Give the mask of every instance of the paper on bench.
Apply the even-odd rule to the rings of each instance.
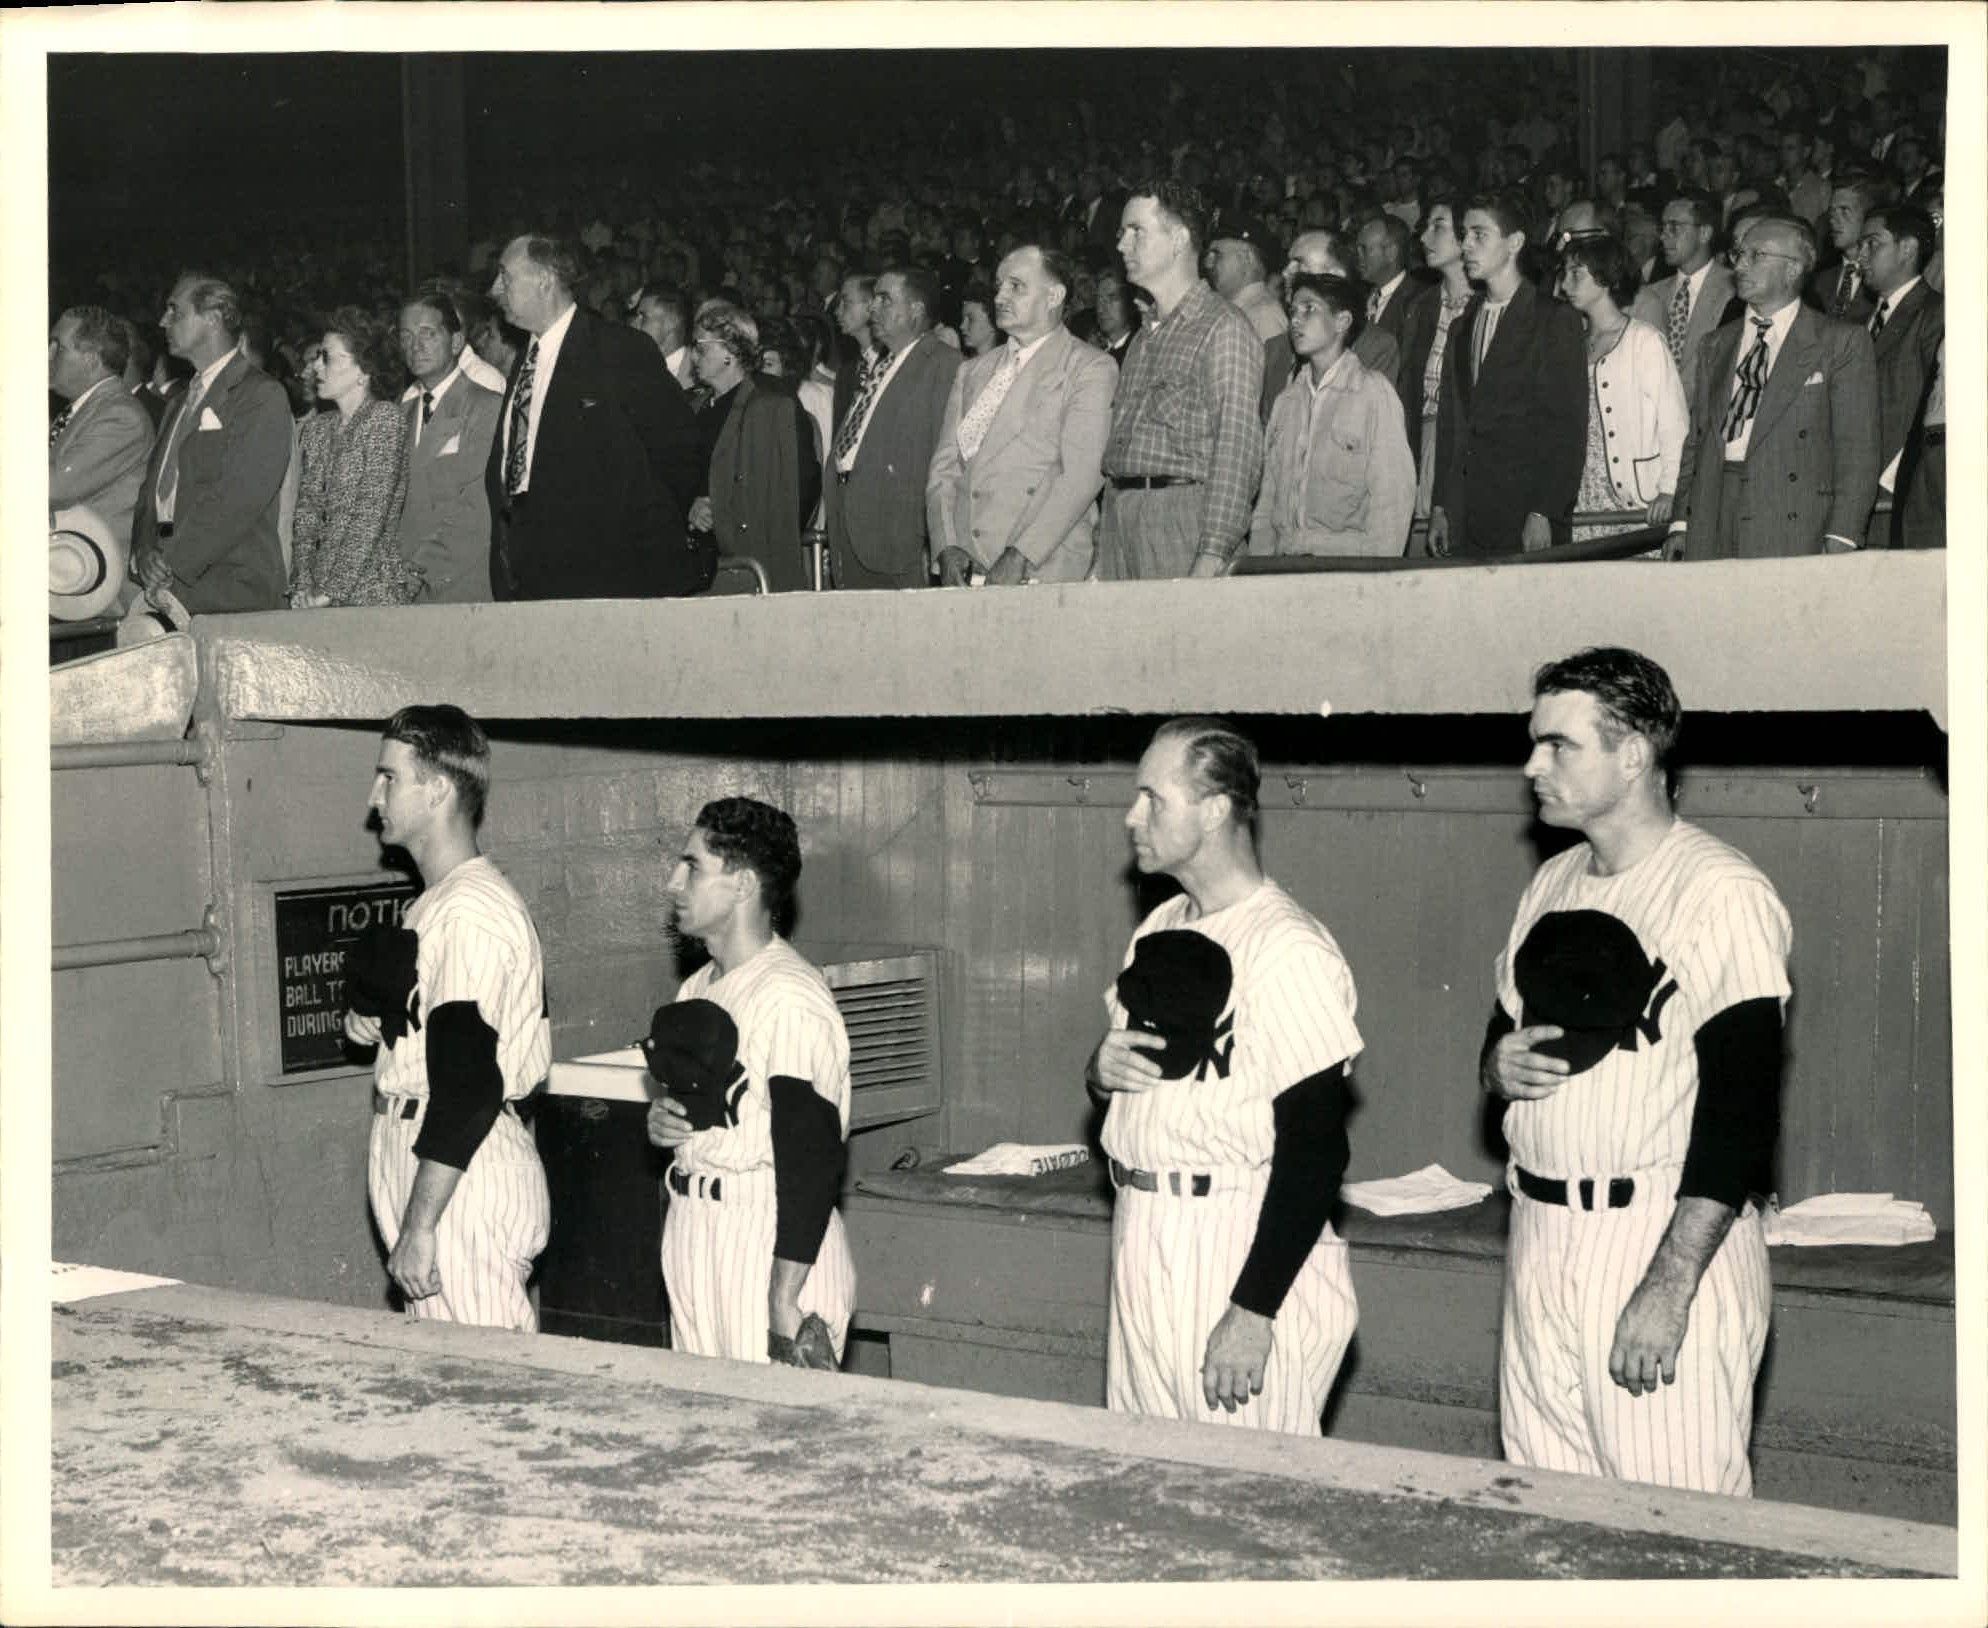
[[[1437,1212],[1474,1205],[1490,1195],[1492,1190],[1489,1184],[1458,1179],[1437,1162],[1400,1177],[1345,1183],[1340,1190],[1345,1201],[1379,1215],[1394,1215]]]
[[[1061,1144],[1037,1145],[1001,1142],[973,1157],[946,1167],[946,1173],[960,1175],[1038,1175],[1088,1162],[1090,1153],[1084,1144]]]
[[[1771,1203],[1762,1221],[1767,1245],[1867,1245],[1895,1247],[1931,1241],[1936,1233],[1935,1223],[1919,1202],[1896,1199],[1891,1193],[1821,1194],[1781,1210]]]

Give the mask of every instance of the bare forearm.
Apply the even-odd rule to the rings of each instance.
[[[1688,1304],[1706,1270],[1736,1219],[1736,1212],[1726,1204],[1703,1196],[1680,1197],[1670,1222],[1645,1273],[1641,1284],[1645,1289]]]
[[[451,1166],[423,1158],[418,1164],[415,1179],[402,1219],[403,1230],[433,1230],[450,1202],[463,1172]]]

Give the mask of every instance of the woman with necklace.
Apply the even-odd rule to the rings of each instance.
[[[407,429],[396,402],[402,378],[397,339],[386,325],[352,306],[334,312],[307,372],[318,399],[334,410],[314,413],[299,428],[299,488],[295,515],[290,603],[293,608],[399,604],[411,601],[419,580],[405,565],[398,547],[398,527],[408,482]]]
[[[1688,406],[1665,336],[1654,327],[1625,314],[1631,268],[1628,253],[1614,237],[1600,236],[1571,239],[1562,252],[1555,292],[1581,315],[1586,325],[1590,404],[1586,460],[1575,504],[1576,512],[1639,510],[1633,519],[1574,526],[1575,541],[1667,525],[1671,517],[1682,447],[1689,427]]]

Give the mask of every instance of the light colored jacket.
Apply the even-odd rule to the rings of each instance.
[[[1644,508],[1660,494],[1676,492],[1681,454],[1689,429],[1689,408],[1680,378],[1663,334],[1646,323],[1632,318],[1614,348],[1591,368],[1595,381],[1594,402],[1600,413],[1616,495],[1623,508]]]
[[[1253,516],[1247,548],[1251,555],[1298,554],[1397,557],[1404,553],[1414,512],[1416,470],[1408,449],[1401,401],[1386,377],[1368,368],[1350,351],[1342,356],[1322,389],[1314,393],[1308,366],[1281,392],[1273,408],[1267,432],[1263,482]]]

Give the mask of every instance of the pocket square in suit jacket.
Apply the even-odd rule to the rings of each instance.
[[[439,449],[436,455],[438,457],[445,457],[457,454],[460,448],[460,437],[459,434],[450,437]]]
[[[1825,383],[1824,375],[1819,371],[1812,373],[1804,382],[1804,387]]]
[[[199,431],[206,431],[219,430],[223,428],[222,422],[210,406],[203,406],[198,426]]]

